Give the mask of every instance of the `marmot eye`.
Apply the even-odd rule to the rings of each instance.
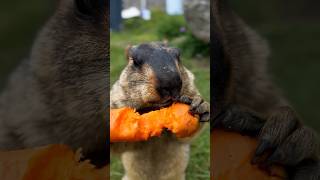
[[[132,58],[134,66],[140,67],[142,65],[142,61],[140,59],[136,58]]]

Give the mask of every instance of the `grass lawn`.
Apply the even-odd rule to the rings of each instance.
[[[148,30],[144,31],[136,30],[138,31],[127,30],[120,32],[111,32],[111,42],[110,46],[111,54],[111,85],[115,82],[126,63],[125,55],[124,50],[128,44],[133,44],[131,45],[139,44],[145,42],[156,41],[160,41],[153,29],[147,28]],[[187,170],[187,179],[192,180],[206,180],[210,179],[209,170],[210,164],[209,160],[210,154],[210,142],[209,127],[204,132],[199,138],[194,141],[191,147],[191,156],[189,166]],[[182,61],[185,65],[188,68],[195,74],[196,78],[196,84],[204,98],[209,101],[210,96],[210,82],[209,57],[206,58],[194,59],[184,57],[182,51]],[[123,175],[123,171],[121,163],[118,157],[111,157],[111,180],[120,180]],[[149,27],[152,22],[148,22],[145,26]]]

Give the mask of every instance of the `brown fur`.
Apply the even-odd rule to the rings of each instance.
[[[107,1],[101,0],[97,1],[67,0],[62,0],[57,10],[40,32],[35,42],[30,56],[13,72],[6,88],[0,97],[0,149],[5,150],[35,147],[49,144],[64,143],[75,149],[82,148],[83,152],[86,157],[96,154],[102,161],[106,162],[108,149],[106,145],[107,137],[107,116],[108,84],[109,28]],[[76,5],[75,2],[81,3]]]
[[[113,152],[121,153],[121,157],[126,173],[123,179],[126,180],[148,180],[152,179],[157,180],[181,180],[185,179],[185,171],[188,163],[190,147],[189,144],[190,138],[186,139],[176,139],[171,133],[167,133],[159,138],[155,138],[145,142],[133,143],[116,143],[111,145]],[[144,108],[149,106],[156,107],[164,106],[163,101],[155,87],[160,82],[154,83],[154,79],[158,78],[154,71],[154,69],[146,64],[143,64],[141,72],[133,67],[133,57],[129,56],[128,59],[128,64],[124,69],[121,74],[118,81],[114,84],[110,93],[111,101],[111,108],[130,107],[138,109]],[[190,97],[195,102],[200,98],[200,94],[194,85],[194,75],[180,63],[176,63],[178,66],[179,75],[182,80],[182,87],[179,96]],[[209,109],[208,103],[201,101],[195,105],[199,114],[208,113]],[[151,43],[146,45],[156,50],[161,49],[166,49],[164,53],[169,53],[172,49],[156,43]]]
[[[260,37],[239,18],[229,7],[226,1],[212,0],[213,28],[213,42],[214,48],[218,48],[213,55],[213,68],[217,73],[214,77],[213,82],[213,86],[222,90],[215,90],[218,94],[213,94],[215,100],[214,105],[214,119],[213,126],[225,128],[258,136],[260,143],[253,159],[253,163],[269,164],[278,163],[288,167],[290,178],[299,179],[303,176],[302,171],[307,179],[320,179],[320,164],[318,159],[319,153],[319,142],[316,133],[309,128],[304,126],[296,114],[271,81],[267,69],[267,59],[269,54],[269,50],[265,41]],[[271,155],[261,162],[257,162],[258,157],[268,150],[272,150]],[[220,71],[216,67],[222,68],[226,71]]]

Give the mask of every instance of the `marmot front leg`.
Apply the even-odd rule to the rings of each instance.
[[[211,122],[211,127],[215,128],[216,127],[220,127],[234,131],[244,134],[256,136],[260,131],[264,125],[265,124],[265,120],[264,120],[256,113],[250,109],[242,106],[232,104],[225,107],[215,116],[212,123]]]
[[[254,112],[252,110],[235,105],[230,105],[227,109],[223,110],[214,120],[214,127],[222,127],[244,133],[250,133],[248,134],[258,135],[259,143],[255,155],[253,158],[252,162],[266,165],[275,164],[273,163],[280,164],[295,170],[289,172],[293,179],[297,176],[302,177],[302,173],[311,179],[319,179],[320,169],[319,161],[317,158],[319,151],[319,144],[317,134],[312,130],[302,125],[298,120],[297,116],[291,108],[286,106],[275,109],[264,121]],[[262,159],[261,156],[267,151],[272,152],[266,159]],[[304,164],[307,160],[312,160],[313,163]]]
[[[268,165],[276,163],[284,165],[294,170],[289,171],[289,172],[293,179],[299,179],[298,176],[301,176],[301,173],[304,172],[304,179],[320,179],[320,167],[318,158],[319,152],[319,143],[317,135],[313,130],[307,127],[302,125],[299,121],[296,114],[290,107],[284,106],[285,107],[280,107],[273,111],[273,112],[268,118],[259,135],[259,140],[260,142],[256,151],[256,154],[253,160],[254,163],[264,152],[272,150],[272,152],[268,158],[263,162]],[[305,164],[305,162],[310,160],[315,161],[314,163],[309,163]]]
[[[190,97],[184,95],[180,97],[178,101],[183,103],[191,105],[190,106],[190,112],[193,114],[198,114],[200,117],[199,121],[202,122],[208,122],[210,119],[210,104],[202,99],[200,96]]]

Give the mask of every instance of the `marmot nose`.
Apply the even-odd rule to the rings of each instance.
[[[162,90],[162,92],[161,96],[164,97],[169,97],[173,99],[177,98],[179,96],[180,92],[181,89],[173,88],[175,89],[166,89],[166,88]]]
[[[162,89],[160,92],[161,97],[163,98],[167,98],[176,99],[178,98],[180,94],[180,89],[179,91],[176,89]]]
[[[161,85],[157,89],[159,93],[162,98],[166,98],[170,97],[170,98],[174,99],[178,97],[179,97],[182,86],[182,82],[181,79],[177,80],[172,80],[172,78],[169,82],[167,81],[166,83],[162,82]]]

